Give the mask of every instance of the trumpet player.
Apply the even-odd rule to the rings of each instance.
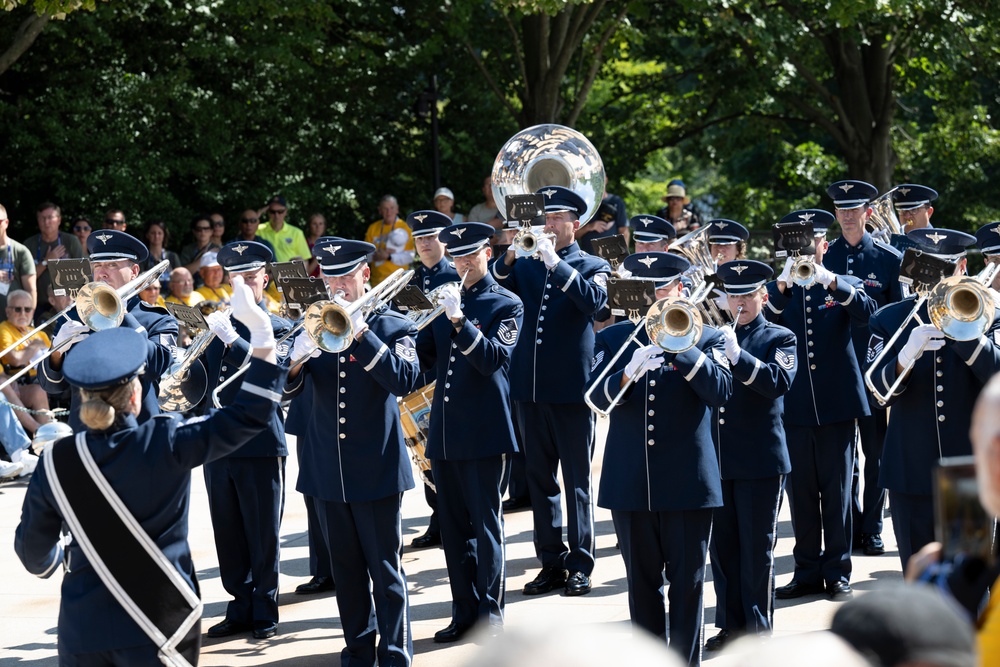
[[[919,319],[911,318],[903,325],[914,308],[916,295],[882,308],[871,319],[867,362],[874,365],[871,378],[881,393],[886,394],[899,377],[903,378],[897,390],[889,398],[889,421],[882,461],[880,484],[888,490],[893,527],[903,570],[911,555],[934,539],[934,520],[932,496],[932,471],[939,458],[972,454],[969,433],[971,411],[976,397],[989,378],[1000,369],[999,323],[995,316],[992,294],[984,305],[988,323],[983,334],[971,340],[959,341],[950,339],[930,321],[926,302],[917,312]],[[966,248],[975,242],[975,237],[955,230],[923,227],[906,234],[921,250],[952,262],[955,276],[966,272]],[[902,328],[902,333],[889,350],[883,349],[894,333]]]
[[[717,599],[715,623],[721,632],[706,642],[708,650],[718,650],[741,634],[770,635],[773,629],[774,585],[774,554],[777,518],[785,477],[791,469],[782,421],[784,397],[790,387],[797,368],[795,335],[784,327],[766,321],[762,312],[768,296],[765,284],[773,276],[772,268],[760,262],[743,259],[722,264],[717,270],[728,299],[729,310],[736,316],[732,326],[721,327],[733,380],[732,397],[717,413],[716,434],[722,481],[722,505],[714,509],[711,547],[713,578]]]
[[[436,642],[455,642],[480,621],[493,633],[502,631],[505,587],[504,569],[505,555],[501,498],[507,456],[518,450],[511,418],[508,370],[523,318],[523,305],[517,296],[498,285],[488,271],[494,227],[484,223],[470,222],[452,224],[439,234],[465,281],[460,288],[457,282],[445,286],[441,300],[446,316],[437,318],[417,335],[417,354],[423,368],[433,370],[437,380],[431,413],[427,457],[431,459],[440,500],[439,507],[441,532],[453,601],[451,623],[433,636]]]
[[[594,416],[582,398],[589,379],[594,339],[593,318],[607,303],[606,281],[612,270],[607,262],[582,251],[573,237],[588,206],[582,197],[565,187],[548,186],[535,193],[544,196],[545,234],[538,240],[536,258],[518,259],[514,250],[509,248],[503,260],[492,263],[492,272],[499,283],[521,297],[525,310],[524,329],[532,333],[517,340],[511,363],[511,393],[525,450],[527,476],[534,521],[534,542],[543,570],[522,589],[525,595],[538,595],[559,589],[572,596],[590,593],[595,548],[591,488],[591,460],[594,443]],[[562,538],[561,492],[556,474],[561,464],[567,496],[567,547]]]
[[[342,652],[342,664],[410,665],[413,653],[405,575],[402,566],[401,504],[403,492],[414,487],[409,457],[406,452],[396,396],[405,396],[415,390],[419,373],[415,347],[415,329],[409,320],[384,306],[367,308],[363,289],[371,274],[366,259],[376,249],[372,244],[331,237],[314,248],[325,283],[341,304],[349,304],[342,314],[351,321],[343,335],[351,337],[344,351],[322,353],[307,331],[294,339],[286,397],[298,396],[307,382],[312,384],[313,401],[302,445],[297,491],[316,498],[317,519],[329,551],[346,646]]]
[[[208,629],[207,635],[214,638],[249,632],[257,639],[266,639],[276,635],[278,622],[279,532],[284,501],[286,445],[283,414],[277,399],[271,406],[267,427],[241,448],[203,466],[222,584],[231,597],[223,620]],[[273,339],[279,338],[291,328],[289,322],[269,312],[263,295],[268,279],[265,268],[274,255],[266,246],[251,240],[227,243],[218,253],[206,253],[203,258],[209,257],[232,276],[240,276],[252,294],[253,300],[270,326]],[[216,336],[205,351],[203,360],[209,377],[207,395],[250,360],[253,349],[250,343],[252,333],[242,321],[231,319],[229,309],[206,316],[210,329]],[[219,400],[222,405],[232,405],[241,387],[235,383],[223,389]],[[210,414],[210,401],[204,401],[202,414]],[[288,350],[277,350],[279,360]]]
[[[787,484],[795,543],[793,550],[795,566],[792,582],[775,590],[778,600],[825,592],[834,600],[853,596],[850,585],[852,525],[850,497],[855,451],[856,418],[871,414],[859,365],[851,338],[852,327],[865,323],[876,307],[859,278],[832,273],[823,263],[827,248],[826,231],[834,216],[820,210],[810,217],[815,253],[812,264],[812,285],[796,285],[791,277],[795,259],[790,256],[777,280],[768,285],[769,297],[765,314],[768,319],[791,330],[796,336],[799,367],[785,401],[784,425],[791,466]],[[786,216],[781,222],[800,221],[801,211]]]
[[[732,391],[732,377],[721,332],[705,325],[693,347],[673,354],[649,342],[648,328],[638,330],[635,351],[622,355],[590,396],[598,408],[607,409],[620,389],[632,384],[610,416],[598,505],[611,510],[627,575],[630,615],[634,625],[662,638],[667,638],[662,587],[664,572],[668,581],[669,646],[691,665],[700,665],[703,628],[703,592],[706,560],[713,512],[722,502],[719,467],[712,436],[714,411],[728,400]],[[691,266],[685,258],[673,254],[654,252],[632,254],[623,261],[634,278],[654,281],[657,299],[681,296],[680,275]],[[636,325],[625,321],[602,330],[597,336],[593,361],[595,378],[604,371],[618,350],[628,343]]]
[[[142,408],[137,416],[140,423],[160,412],[158,401],[159,377],[170,368],[178,333],[178,323],[165,309],[143,303],[136,293],[121,305],[126,311],[122,325],[144,333],[148,340],[146,365],[144,374],[140,376],[143,392]],[[117,290],[140,275],[140,264],[148,257],[148,250],[143,243],[125,232],[113,230],[102,230],[89,235],[87,245],[94,281],[103,283]],[[55,334],[52,343],[53,348],[61,347],[42,362],[39,383],[50,395],[58,395],[70,388],[61,371],[65,359],[72,351],[72,346],[86,337],[91,329],[80,321],[75,307]],[[79,391],[73,391],[69,424],[76,432],[84,427],[79,416]]]

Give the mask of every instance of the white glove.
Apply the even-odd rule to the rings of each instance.
[[[301,332],[295,339],[292,351],[291,360],[292,364],[300,363],[311,357],[318,357],[322,352],[310,336],[305,332]]]
[[[729,311],[729,305],[728,296],[723,295],[712,298],[714,302],[719,309],[723,311]]]
[[[791,284],[791,273],[795,258],[790,256],[786,260],[784,267],[781,273],[777,278],[777,282],[789,285]]]
[[[633,354],[631,359],[625,368],[625,375],[631,380],[636,381],[640,378],[647,372],[659,368],[663,363],[663,349],[655,345],[650,344],[639,348]]]
[[[537,243],[537,253],[549,270],[553,269],[561,260],[555,251],[553,241],[547,237],[541,237]]]
[[[945,345],[944,333],[932,324],[921,324],[912,330],[906,343],[901,350],[897,359],[898,363],[905,368],[915,362],[925,350],[937,351]]]
[[[365,316],[364,309],[358,308],[351,315],[352,326],[354,333],[354,337],[357,341],[369,328],[365,320]]]
[[[830,285],[838,276],[818,263],[814,263],[814,277],[816,281],[828,289]]]
[[[463,316],[463,312],[461,309],[461,295],[457,286],[453,284],[447,284],[442,289],[439,303],[444,307],[446,316],[450,319],[455,320],[460,320]]]
[[[234,328],[230,318],[230,311],[215,311],[206,316],[206,321],[210,331],[214,333],[221,341],[227,345],[231,345],[239,339],[239,335]]]
[[[83,340],[90,332],[89,326],[74,320],[70,320],[62,325],[52,341],[53,348],[58,349],[65,354],[74,344]]]
[[[232,276],[231,282],[233,290],[231,299],[232,315],[246,326],[250,332],[250,345],[255,348],[274,348],[275,342],[270,316],[255,303],[252,290],[246,285],[242,277],[237,274]]]
[[[624,267],[624,264],[621,264],[616,271],[617,277],[624,279],[628,279],[632,277],[633,273],[629,270]]]
[[[731,364],[735,364],[738,360],[742,349],[738,343],[736,334],[732,327],[728,326],[724,326],[719,329],[723,336],[725,345],[725,354]]]

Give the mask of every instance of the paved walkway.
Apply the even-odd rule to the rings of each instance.
[[[303,597],[293,593],[295,586],[308,580],[306,514],[301,497],[293,488],[298,469],[293,455],[288,461],[289,486],[282,529],[281,620],[277,637],[261,642],[245,636],[203,642],[201,666],[240,667],[255,665],[339,665],[339,652],[344,646],[334,593]],[[627,638],[630,633],[624,566],[617,549],[610,511],[596,509],[597,562],[593,577],[594,589],[588,596],[570,598],[555,594],[525,598],[519,590],[537,574],[538,563],[534,555],[530,512],[522,511],[506,516],[508,593],[505,620],[508,628],[536,628],[554,624],[596,625]],[[0,550],[0,570],[5,573],[0,595],[0,667],[13,666],[49,667],[57,665],[56,642],[60,574],[43,581],[25,573],[11,548],[26,484],[20,480],[0,485],[0,529],[4,546]],[[450,595],[442,550],[406,550],[404,563],[408,579],[415,650],[414,666],[448,667],[469,664],[481,649],[474,641],[445,645],[435,644],[431,636],[450,622]],[[224,616],[227,597],[220,583],[202,471],[194,471],[190,538],[205,603],[203,630]],[[826,628],[838,605],[823,596],[812,596],[798,600],[777,602],[776,635],[801,633]],[[879,558],[855,554],[853,586],[860,594],[901,578],[891,527],[888,523],[883,534],[888,552]],[[404,543],[423,533],[429,512],[419,487],[405,494],[403,509]],[[776,564],[777,586],[791,580],[793,538],[786,502],[780,517]],[[706,638],[714,635],[714,589],[706,586]],[[603,448],[598,447],[594,477],[596,487]]]

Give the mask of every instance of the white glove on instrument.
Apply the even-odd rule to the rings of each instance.
[[[891,233],[888,227],[886,227],[877,230],[871,233],[872,239],[880,241],[884,243],[888,243],[891,237]]]
[[[921,324],[912,330],[906,343],[901,350],[897,359],[898,363],[905,368],[913,363],[927,350],[935,351],[941,349],[945,343],[944,334],[932,324]]]
[[[64,353],[68,351],[73,345],[82,340],[89,334],[90,330],[88,326],[80,322],[74,320],[70,320],[62,325],[52,341],[52,347],[59,350]]]
[[[633,274],[632,272],[624,267],[624,264],[620,264],[616,271],[617,277],[623,279],[627,279],[632,278]]]
[[[250,330],[250,345],[255,348],[274,348],[275,342],[270,316],[255,303],[253,292],[245,283],[241,275],[233,275],[231,280],[233,291],[231,299],[232,311],[233,316],[245,325]]]
[[[663,363],[663,349],[655,345],[650,344],[639,348],[633,354],[631,359],[625,368],[625,375],[631,380],[636,381],[640,378],[647,372],[659,368]]]
[[[231,345],[239,339],[239,335],[234,328],[230,318],[230,311],[216,311],[207,315],[205,319],[210,331],[214,333],[221,341],[227,345]]]
[[[724,326],[719,329],[723,336],[725,345],[725,354],[731,364],[735,364],[738,360],[742,349],[738,343],[736,334],[732,327],[728,326]]]
[[[830,285],[837,277],[837,275],[827,269],[820,264],[814,262],[814,277],[816,281],[828,289]]]
[[[795,261],[795,257],[787,257],[784,267],[781,273],[777,278],[777,282],[789,285],[792,283],[791,278],[791,273],[793,265]]]
[[[322,352],[313,340],[307,333],[303,331],[295,339],[292,351],[291,362],[293,364],[301,363],[310,357],[318,357]]]
[[[537,251],[538,255],[542,260],[547,268],[551,270],[561,261],[555,250],[552,239],[545,237],[541,237],[537,242]]]
[[[453,284],[447,284],[442,289],[440,299],[440,304],[444,307],[446,316],[450,319],[455,320],[459,320],[464,316],[461,307],[461,296],[459,288]]]

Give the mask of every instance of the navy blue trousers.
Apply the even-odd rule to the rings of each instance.
[[[405,575],[401,561],[402,538],[400,512],[402,497],[401,492],[376,501],[347,503],[317,500],[318,517],[331,558],[331,565],[336,584],[336,595],[346,646],[341,653],[341,667],[408,667],[412,661],[413,649]]]
[[[318,512],[316,506],[318,500],[314,497],[303,494],[307,515],[307,528],[309,568],[309,574],[313,577],[332,577],[329,554],[318,519]]]
[[[774,477],[744,480],[722,480],[723,506],[714,508],[711,553],[713,580],[717,598],[715,624],[719,628],[741,633],[770,634],[773,629],[774,584],[774,561],[773,552],[777,536],[776,529],[781,497],[784,485],[784,475]]]
[[[875,409],[870,417],[861,417],[857,419],[861,449],[865,456],[864,471],[860,470],[860,457],[856,457],[855,461],[852,484],[852,519],[855,539],[864,534],[881,534],[883,527],[883,519],[886,491],[879,486],[880,463],[887,429],[887,411]],[[863,474],[864,489],[863,496],[860,491],[860,479]]]
[[[482,459],[457,461],[437,460],[433,461],[440,503],[440,526],[452,597],[452,621],[461,625],[470,626],[481,621],[496,626],[503,625],[505,582],[505,547],[501,503],[502,493],[501,489],[506,463],[504,455]]]
[[[848,420],[827,425],[803,427],[786,424],[786,437],[792,470],[788,476],[786,486],[789,497],[795,544],[793,550],[795,565],[794,580],[804,584],[819,584],[825,582],[849,582],[852,569],[851,556],[852,535],[851,486],[855,452],[855,420]]]
[[[899,493],[895,491],[890,491],[890,511],[893,523],[893,531],[896,539],[898,551],[904,574],[909,558],[927,544],[935,540],[933,495]]]
[[[626,570],[630,613],[633,624],[659,637],[667,638],[666,617],[670,617],[668,646],[690,665],[700,665],[703,640],[704,581],[709,539],[712,531],[712,508],[682,511],[638,512],[611,511]],[[666,616],[664,610],[663,582],[664,572],[670,583],[667,596],[669,607]]]
[[[517,415],[525,451],[528,484],[533,514],[535,549],[543,567],[557,567],[590,575],[593,571],[595,546],[591,481],[591,461],[594,443],[594,415],[585,404],[557,404],[518,402]],[[567,546],[563,540],[562,494],[557,475],[560,463],[567,495]]]
[[[140,646],[85,653],[72,654],[66,651],[59,645],[58,663],[59,667],[162,667],[163,663],[158,659],[158,649],[151,640],[147,644]],[[191,635],[194,641],[187,644],[183,642],[178,645],[178,651],[193,665],[197,665],[201,643],[200,620],[194,626]]]
[[[226,619],[240,623],[278,622],[279,532],[284,500],[285,457],[227,457],[204,464],[204,471],[218,557],[221,581],[226,591],[235,598],[228,605]]]
[[[517,415],[518,402],[512,402],[512,422],[518,427],[514,429],[519,451],[508,456],[509,472],[507,490],[509,499],[530,497],[527,480],[526,463],[523,442]]]
[[[434,489],[429,484],[437,485],[433,469],[423,473],[421,477],[426,479],[423,484],[425,500],[431,509],[431,513],[428,525],[428,532],[436,535],[440,534],[440,523],[438,513],[438,495]]]

